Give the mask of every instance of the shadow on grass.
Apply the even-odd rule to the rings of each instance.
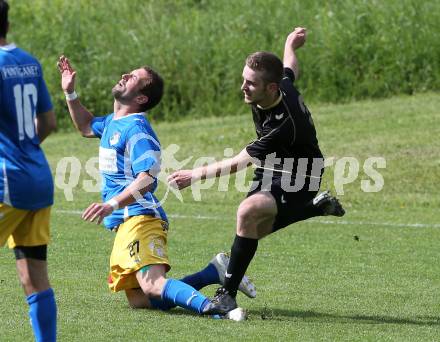
[[[375,315],[342,315],[311,311],[305,311],[281,309],[274,309],[264,308],[261,310],[250,310],[249,313],[250,317],[258,317],[264,320],[285,320],[291,318],[296,318],[305,322],[317,323],[318,322],[327,323],[331,322],[344,323],[353,323],[355,322],[365,324],[407,324],[423,326],[433,326],[440,325],[440,317],[428,316],[415,316],[410,318]]]
[[[310,310],[306,311],[282,309],[272,309],[266,307],[256,310],[254,309],[248,310],[249,320],[263,319],[261,320],[283,321],[295,319],[305,322],[314,323],[344,323],[348,324],[352,323],[369,324],[405,324],[421,326],[440,326],[440,316],[415,316],[410,318],[375,315],[340,315],[314,311]],[[165,315],[197,318],[202,317],[209,319],[209,316],[201,316],[193,312],[177,307],[170,310],[163,311],[159,310],[155,311]]]

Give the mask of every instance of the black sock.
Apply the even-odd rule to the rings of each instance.
[[[231,248],[231,255],[229,263],[227,270],[227,273],[232,275],[227,278],[225,274],[224,288],[228,291],[231,296],[235,297],[237,293],[238,287],[257,249],[258,245],[258,239],[254,239],[242,237],[236,235],[233,244]]]

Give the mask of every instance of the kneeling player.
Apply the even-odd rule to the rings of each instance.
[[[134,308],[157,308],[166,309],[177,305],[201,314],[210,300],[196,290],[204,286],[220,282],[227,266],[224,256],[218,256],[202,271],[181,280],[166,279],[165,274],[170,268],[167,251],[167,240],[168,222],[165,212],[153,193],[157,186],[156,176],[160,168],[160,144],[156,135],[146,117],[145,112],[159,103],[163,93],[163,79],[149,67],[142,67],[122,76],[111,91],[114,97],[114,112],[104,117],[95,117],[81,104],[74,90],[75,73],[66,57],[62,56],[59,61],[59,68],[62,75],[62,88],[65,92],[70,114],[75,125],[84,137],[100,137],[99,166],[103,181],[102,195],[104,203],[92,203],[83,214],[83,220],[103,222],[106,227],[116,232],[113,250],[111,255],[109,284],[112,291],[125,290],[130,305]],[[245,277],[241,287],[251,297],[255,297],[255,288]]]

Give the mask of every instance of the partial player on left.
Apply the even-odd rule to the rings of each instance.
[[[46,254],[49,241],[49,231],[50,209],[53,202],[53,182],[49,165],[39,144],[55,129],[56,123],[52,103],[43,76],[41,65],[36,58],[13,44],[9,44],[6,39],[9,27],[8,16],[9,5],[6,1],[0,0],[0,247],[7,242],[9,247],[14,250],[19,278],[24,289],[29,307],[29,316],[36,341],[56,341],[56,323],[57,309],[54,294],[48,279]]]

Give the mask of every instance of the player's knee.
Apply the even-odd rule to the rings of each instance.
[[[257,212],[254,205],[246,203],[241,203],[238,209],[237,214],[237,220],[240,222],[249,222],[253,221],[256,217],[258,213]]]
[[[150,307],[150,303],[147,296],[145,295],[141,289],[130,289],[125,291],[129,306],[133,309],[145,309]]]
[[[275,213],[271,208],[267,206],[263,203],[258,201],[245,201],[240,204],[237,213],[237,228],[236,233],[240,236],[251,236],[258,235],[258,227],[263,223],[275,217]]]
[[[255,231],[258,220],[259,215],[255,207],[246,203],[242,203],[239,207],[237,213],[237,228],[236,233],[241,236],[247,236]]]
[[[147,297],[160,297],[162,292],[162,286],[159,285],[158,282],[155,282],[149,281],[142,284],[142,290]]]
[[[132,309],[147,309],[150,307],[147,305],[145,305],[141,303],[134,303],[129,301],[129,307]]]
[[[153,265],[151,266],[147,266],[138,271],[137,278],[142,290],[147,297],[160,297],[165,283],[166,282],[165,275],[165,270],[163,265]]]
[[[239,207],[237,213],[237,221],[242,223],[245,225],[257,225],[259,221],[267,219],[268,213],[264,209],[264,207],[261,207],[258,203],[252,202],[243,202]]]
[[[33,283],[33,281],[29,272],[27,271],[29,270],[19,270],[18,274],[19,280],[22,286],[26,289],[32,287]]]

